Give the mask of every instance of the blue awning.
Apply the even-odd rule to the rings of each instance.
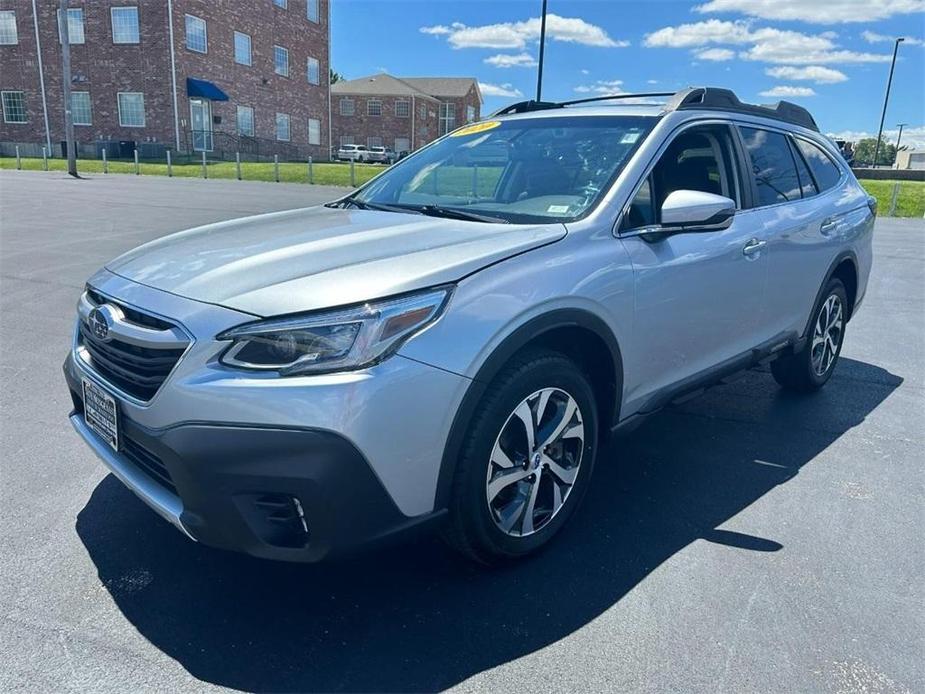
[[[189,97],[195,97],[207,99],[214,101],[229,101],[228,95],[213,83],[205,80],[191,78],[187,78],[187,92]]]

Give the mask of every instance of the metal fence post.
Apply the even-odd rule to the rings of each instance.
[[[241,167],[240,152],[236,152],[235,154],[236,168],[236,172],[237,180],[242,180]]]
[[[355,166],[355,160],[351,158],[350,163],[350,178],[351,186],[356,187]]]
[[[309,156],[308,161],[308,183],[313,185],[313,160],[311,156]]]
[[[274,167],[275,181],[278,182],[280,181],[279,168],[279,159],[278,154],[274,154]]]
[[[108,175],[108,165],[107,152],[105,148],[102,148],[101,150],[103,166],[103,173]]]
[[[168,177],[172,177],[172,161],[171,150],[167,148],[166,152],[167,168],[167,173]]]
[[[16,166],[17,170],[21,170],[22,169],[21,162],[20,149],[18,145],[15,147],[16,161]]]
[[[134,165],[135,175],[140,175],[139,156],[138,150],[136,147],[134,150]]]
[[[43,146],[42,149],[43,165],[43,169],[44,171],[48,171],[48,164],[47,157],[48,155],[46,147]]]
[[[202,173],[202,178],[206,179],[208,178],[207,171],[206,151],[204,149],[202,152],[202,161],[201,165]]]
[[[900,182],[895,182],[893,187],[890,208],[887,216],[891,217],[895,215],[897,205]]]

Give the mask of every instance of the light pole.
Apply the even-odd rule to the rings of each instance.
[[[72,109],[71,84],[72,80],[71,67],[70,44],[68,8],[68,0],[60,0],[58,12],[58,25],[61,45],[62,65],[62,94],[64,105],[65,127],[65,138],[67,150],[67,172],[74,177],[78,177],[76,158],[76,147]]]
[[[538,68],[538,73],[536,95],[536,102],[541,101],[542,80],[544,56],[545,37],[546,29],[547,0],[543,0],[542,4],[541,25],[541,30],[539,47]]]
[[[909,123],[900,123],[896,125],[899,129],[897,139],[896,148],[898,152],[900,145],[903,128]]]
[[[880,123],[875,150],[875,154],[873,163],[873,167],[877,168],[883,128],[888,102],[899,44],[904,41],[904,37],[898,37],[895,41],[891,64]]]

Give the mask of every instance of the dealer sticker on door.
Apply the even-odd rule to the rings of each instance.
[[[84,415],[86,424],[105,440],[113,450],[118,451],[118,411],[115,399],[92,381],[83,380],[83,391]]]

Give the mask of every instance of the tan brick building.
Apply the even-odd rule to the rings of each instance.
[[[68,15],[71,36],[73,109],[80,154],[92,155],[106,142],[111,156],[119,141],[136,143],[145,155],[158,156],[163,150],[225,152],[238,150],[253,155],[326,158],[329,151],[329,0],[70,0]],[[0,125],[0,151],[7,155],[19,143],[25,155],[50,144],[57,155],[64,136],[60,45],[57,23],[58,0],[0,0],[0,87],[4,117]]]
[[[395,77],[384,73],[356,79],[336,82],[331,88],[332,110],[332,141],[335,147],[344,144],[357,144],[392,147],[396,151],[413,151],[461,125],[479,119],[482,100],[477,80],[472,78]]]

